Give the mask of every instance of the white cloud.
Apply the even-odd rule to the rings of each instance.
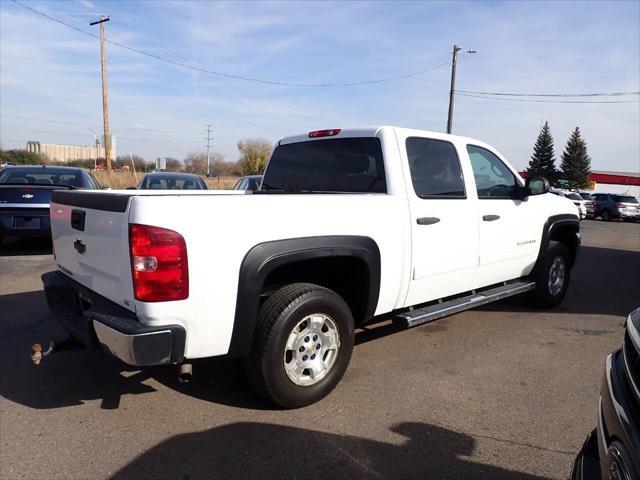
[[[153,53],[222,72],[292,82],[352,81],[398,75],[449,61],[453,42],[477,49],[478,54],[461,56],[458,72],[458,89],[485,91],[560,92],[640,90],[638,4],[629,3],[436,3],[388,3],[152,2],[140,4],[120,2],[107,4],[113,22],[107,24],[107,38]],[[108,43],[108,79],[112,126],[119,137],[118,148],[153,158],[163,155],[183,157],[186,152],[203,148],[204,124],[215,123],[216,149],[235,159],[237,140],[247,136],[277,137],[318,127],[343,127],[360,124],[396,124],[443,131],[446,119],[450,70],[443,68],[407,80],[360,87],[322,89],[264,86],[187,70],[127,51]],[[60,125],[35,121],[10,121],[1,116],[0,133],[3,138],[47,136],[49,141],[76,142],[88,135],[87,126],[61,123],[72,122],[100,126],[101,111],[99,45],[95,40],[4,2],[0,22],[0,85],[2,97],[0,113],[61,121]],[[558,157],[572,128],[581,126],[596,168],[635,170],[640,156],[640,105],[565,105],[490,101],[457,96],[453,131],[491,142],[521,168],[527,163],[541,120],[550,120]],[[74,17],[73,3],[41,2],[28,4],[89,31],[86,18]],[[101,10],[106,4],[87,5]]]

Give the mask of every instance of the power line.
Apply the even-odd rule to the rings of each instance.
[[[194,65],[189,64],[144,51],[106,38],[106,42],[135,53],[149,57],[164,62],[192,70],[228,78],[250,82],[276,86],[303,87],[333,87],[356,86],[383,83],[414,77],[451,64],[448,61],[432,67],[405,74],[382,78],[350,82],[320,83],[294,83],[268,80],[245,76],[216,71]],[[76,31],[95,38],[100,38],[98,36],[26,5],[17,0],[11,0],[12,2],[33,13],[39,15]]]
[[[483,95],[503,96],[524,97],[589,97],[612,96],[619,96],[640,95],[640,92],[613,92],[595,93],[573,94],[538,94],[516,93],[488,92],[484,92],[460,90],[456,90],[455,93],[461,93]]]
[[[0,114],[1,117],[4,117],[41,122],[59,124],[64,124],[88,127],[96,127],[99,122],[91,123],[69,122],[71,121],[54,120],[24,116],[7,114]],[[194,135],[192,132],[169,130],[160,130],[151,128],[139,127],[116,124],[116,130],[138,130],[143,132],[165,134],[167,133],[174,134]]]
[[[609,101],[592,101],[570,100],[540,100],[532,99],[510,98],[506,98],[486,96],[477,95],[465,93],[458,91],[457,94],[463,96],[477,98],[487,100],[507,101],[522,102],[545,103],[553,103],[576,104],[608,104],[631,103],[640,103],[640,100],[631,100]]]
[[[258,110],[270,116],[274,117],[284,118],[288,120],[293,116],[305,122],[309,122],[310,116],[305,117],[299,114],[290,112],[287,114],[271,111],[262,107],[258,102],[260,101],[245,90],[235,85],[226,83],[221,79],[210,78],[214,83],[224,89],[230,90],[231,95],[219,90],[218,93],[235,102],[239,102],[250,108],[252,112]],[[120,20],[111,20],[143,41],[157,50],[158,49],[170,57],[178,58],[181,61],[186,62],[185,58],[174,54],[169,51],[167,46],[155,40]],[[246,122],[246,120],[241,121]]]
[[[143,33],[127,24],[121,20],[116,20],[112,19],[112,21],[118,25],[122,29],[128,32],[134,36],[138,38],[151,47],[161,51],[168,56],[173,55],[164,46],[143,34]]]
[[[193,138],[181,137],[166,137],[166,136],[150,138],[151,137],[136,137],[122,136],[118,135],[117,138],[125,140],[136,140],[154,142],[175,142],[177,141],[196,144],[197,140]],[[28,130],[28,132],[49,134],[58,135],[67,135],[79,137],[86,137],[88,134],[80,132],[53,130],[32,129],[32,128],[27,129],[10,125],[4,125],[0,128],[4,129],[21,131]]]

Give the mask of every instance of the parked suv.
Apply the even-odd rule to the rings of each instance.
[[[605,221],[617,218],[621,218],[626,221],[636,220],[640,220],[640,206],[637,199],[633,196],[607,193],[597,193],[593,195],[595,199],[595,217],[600,216]]]

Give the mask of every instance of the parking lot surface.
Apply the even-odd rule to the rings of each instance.
[[[605,355],[622,344],[624,317],[640,303],[640,225],[617,222],[582,221],[583,246],[565,302],[555,310],[535,311],[521,298],[510,299],[405,331],[397,331],[388,323],[359,332],[350,368],[335,392],[316,405],[293,411],[276,410],[253,394],[237,361],[208,360],[195,363],[193,383],[178,384],[176,367],[137,370],[105,355],[82,350],[55,353],[35,368],[29,359],[31,344],[65,337],[48,314],[39,275],[55,267],[47,245],[36,242],[7,244],[0,254],[0,438],[2,479],[122,478],[369,478],[566,479],[575,456],[588,432],[595,426],[596,403]]]

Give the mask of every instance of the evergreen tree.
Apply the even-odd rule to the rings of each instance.
[[[569,139],[562,155],[561,167],[563,179],[569,188],[583,188],[589,186],[589,177],[591,164],[591,160],[587,152],[586,142],[582,139],[580,131],[576,126]]]
[[[555,164],[554,143],[548,123],[546,121],[538,136],[534,147],[534,151],[526,171],[529,176],[541,176],[546,178],[552,184],[556,182],[558,174]]]

